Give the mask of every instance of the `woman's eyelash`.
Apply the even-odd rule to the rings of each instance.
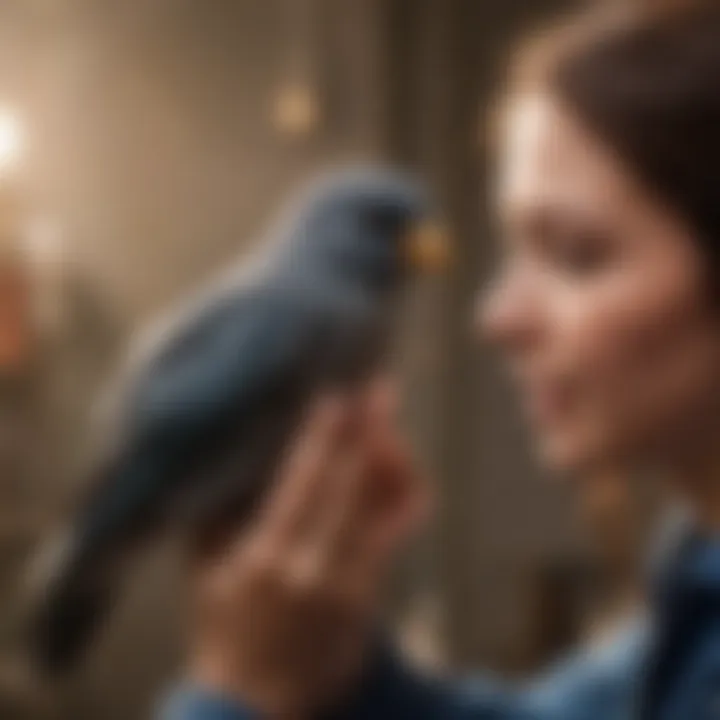
[[[610,258],[610,252],[606,243],[600,242],[596,239],[582,238],[560,240],[554,245],[552,252],[557,260],[573,270],[586,272],[598,269],[604,266]]]

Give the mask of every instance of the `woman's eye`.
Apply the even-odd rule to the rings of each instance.
[[[552,261],[565,271],[575,274],[587,275],[604,270],[611,260],[611,252],[607,244],[599,242],[595,239],[583,238],[567,238],[553,243],[550,249]]]

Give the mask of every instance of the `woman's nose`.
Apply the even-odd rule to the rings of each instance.
[[[507,350],[519,349],[532,342],[539,329],[538,304],[530,295],[529,288],[525,287],[516,278],[500,277],[489,286],[478,294],[475,311],[474,322],[475,332],[481,337]]]

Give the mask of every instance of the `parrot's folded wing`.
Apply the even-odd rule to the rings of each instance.
[[[185,342],[195,331],[178,335],[146,368],[128,401],[123,433],[113,444],[113,457],[100,459],[95,481],[68,533],[57,562],[45,563],[37,587],[40,605],[34,625],[35,645],[39,661],[49,670],[70,667],[109,608],[120,573],[116,571],[137,540],[148,532],[156,532],[174,511],[187,512],[188,492],[209,509],[211,497],[197,494],[198,468],[240,434],[264,414],[269,399],[294,391],[291,387],[312,343],[312,328],[295,313],[298,322],[287,323],[272,303],[262,303],[251,311],[223,317],[209,315],[206,319],[233,325],[203,332],[202,342]],[[234,489],[244,481],[239,473],[222,490]],[[214,501],[224,501],[214,490]]]
[[[268,299],[258,300],[256,305],[209,315],[201,321],[208,324],[188,328],[163,346],[134,384],[124,405],[124,416],[119,426],[121,436],[113,442],[113,473],[101,479],[99,486],[93,489],[84,514],[95,543],[108,534],[114,536],[125,528],[134,526],[133,518],[150,519],[171,506],[183,484],[181,479],[230,441],[228,433],[238,434],[250,424],[273,395],[296,392],[303,383],[297,375],[307,371],[307,358],[316,342],[316,323],[296,306],[289,312]]]

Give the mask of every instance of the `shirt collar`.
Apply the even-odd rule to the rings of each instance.
[[[662,603],[670,597],[703,595],[718,598],[720,608],[720,535],[711,536],[698,530],[689,513],[682,510],[675,510],[664,523],[654,551],[651,555],[650,570],[650,582],[655,600]]]

